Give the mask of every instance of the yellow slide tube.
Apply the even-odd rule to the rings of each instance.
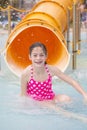
[[[66,43],[64,38],[63,36],[63,32],[65,32],[67,24],[67,7],[72,7],[73,1],[71,0],[43,0],[39,1],[25,17],[14,29],[10,35],[7,41],[6,49],[6,53],[5,58],[8,65],[8,66],[12,72],[18,76],[20,76],[22,71],[29,65],[31,64],[31,61],[29,59],[29,48],[32,43],[37,42],[41,42],[46,45],[48,52],[48,56],[47,63],[50,64],[58,66],[58,68],[62,71],[64,71],[67,67],[69,63],[70,57],[66,47]]]

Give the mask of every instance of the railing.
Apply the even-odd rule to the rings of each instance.
[[[73,4],[73,5],[72,9],[71,7],[68,7],[68,11],[67,15],[68,13],[67,20],[67,39],[66,37],[67,43],[67,47],[69,52],[69,46],[72,45],[72,69],[76,69],[76,60],[77,62],[76,58],[77,59],[76,55],[81,53],[81,47],[80,49],[81,44],[80,46],[81,40],[81,36],[80,38],[81,29],[80,31],[81,27],[81,19],[80,21],[81,14],[79,9],[78,8],[78,4]],[[11,6],[9,6],[5,9],[4,9],[0,7],[0,11],[5,12],[3,11],[7,11],[8,15],[8,36],[11,32],[11,10],[14,10],[22,13],[26,13],[26,15],[29,11],[24,10],[20,10],[15,8]],[[73,15],[72,28],[73,40],[74,41],[70,42],[69,38],[70,40],[69,36],[70,32],[69,34],[70,28],[70,11],[73,10],[73,12],[72,17]],[[4,48],[0,50],[0,56],[1,54],[1,53],[7,48]],[[87,12],[87,9],[83,10],[86,12]],[[1,64],[0,67],[1,69]]]

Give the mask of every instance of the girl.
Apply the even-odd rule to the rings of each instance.
[[[87,100],[87,94],[79,84],[71,78],[63,73],[58,69],[58,67],[46,64],[47,55],[47,51],[45,45],[41,43],[37,42],[30,46],[30,51],[29,49],[30,55],[29,53],[29,58],[32,62],[32,64],[27,67],[24,71],[21,76],[21,96],[27,96],[34,99],[34,100],[43,101],[47,101],[60,102],[64,102],[71,101],[71,98],[69,96],[65,95],[59,95],[61,94],[55,95],[55,94],[52,89],[52,77],[55,76],[56,76],[61,79],[73,86],[78,92],[82,94],[85,100]]]

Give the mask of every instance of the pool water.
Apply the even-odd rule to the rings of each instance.
[[[58,79],[53,79],[53,88],[56,93],[64,93],[69,95],[73,99],[72,103],[68,104],[60,103],[61,104],[56,104],[56,108],[58,106],[71,113],[73,113],[78,117],[83,117],[81,118],[68,117],[65,115],[61,114],[61,111],[57,112],[51,109],[49,109],[45,107],[40,106],[40,104],[39,103],[32,100],[33,99],[21,98],[20,95],[20,79],[13,74],[8,68],[5,62],[4,57],[4,53],[2,53],[0,57],[1,70],[0,73],[0,130],[68,130],[87,130],[87,103],[85,102],[84,101],[82,96],[75,90],[71,86],[64,82]],[[82,38],[81,47],[81,54],[79,55],[77,55],[77,68],[76,70],[72,70],[72,63],[71,60],[68,68],[65,73],[66,73],[78,81],[83,87],[87,92],[87,33],[86,31],[81,33],[81,40]],[[5,43],[7,38],[8,37],[6,33],[2,35],[0,33],[0,47],[4,48]],[[72,34],[71,37],[72,39]],[[85,118],[84,120],[82,119]]]

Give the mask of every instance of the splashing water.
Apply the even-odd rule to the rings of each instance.
[[[56,94],[57,93],[63,93],[67,94],[72,97],[73,101],[71,104],[56,104],[56,107],[61,108],[59,111],[54,111],[56,110],[48,109],[46,106],[42,107],[41,104],[31,99],[26,98],[22,98],[19,96],[20,92],[20,79],[11,73],[7,67],[7,66],[4,60],[4,53],[2,53],[1,56],[1,62],[0,81],[0,130],[16,130],[14,129],[21,130],[25,130],[23,129],[30,130],[49,130],[47,129],[54,130],[68,130],[66,129],[74,130],[78,130],[76,129],[83,130],[84,127],[84,130],[86,130],[87,128],[87,104],[83,102],[82,96],[78,93],[70,86],[64,82],[59,79],[53,79],[53,88]],[[78,66],[76,70],[72,70],[71,67],[71,63],[69,66],[65,73],[66,73],[75,79],[82,84],[82,85],[87,92],[87,56],[86,52],[87,54],[86,48],[87,50],[87,43],[86,45],[83,41],[82,46],[82,54],[78,56],[77,61],[77,66]],[[3,48],[4,47],[6,38],[7,38],[7,35],[4,35],[3,38],[0,37],[1,44],[0,44]]]

